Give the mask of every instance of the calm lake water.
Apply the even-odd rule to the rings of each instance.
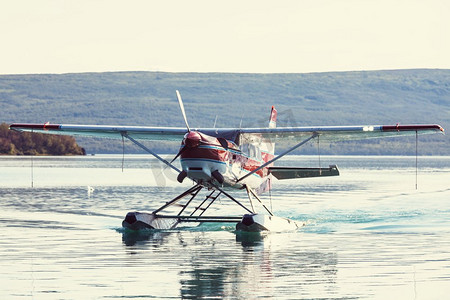
[[[122,156],[106,155],[79,157],[0,157],[0,299],[180,299],[214,298],[241,299],[269,298],[289,299],[449,299],[450,292],[450,157],[419,157],[418,186],[416,191],[415,157],[321,157],[321,167],[336,164],[340,167],[341,177],[277,181],[271,194],[264,195],[262,200],[278,215],[306,222],[306,226],[294,232],[255,234],[238,234],[230,224],[205,224],[200,226],[167,231],[150,231],[132,232],[121,229],[121,221],[128,211],[151,211],[189,187],[189,183],[178,185],[170,169],[163,170],[155,160],[146,155],[126,156],[122,173]],[[319,166],[318,157],[289,156],[279,165],[298,166]],[[224,211],[241,212],[224,197],[220,203]],[[245,202],[246,195],[238,190],[234,195]]]

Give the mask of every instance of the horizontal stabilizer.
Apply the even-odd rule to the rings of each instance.
[[[331,176],[339,176],[339,171],[337,165],[331,165],[327,168],[306,168],[284,167],[270,167],[269,170],[271,174],[280,180],[283,179],[306,178],[310,177]]]

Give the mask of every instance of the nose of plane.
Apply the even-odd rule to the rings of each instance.
[[[184,137],[184,144],[189,148],[197,147],[200,143],[201,139],[201,135],[197,132],[195,131],[191,131],[187,133],[186,133]]]

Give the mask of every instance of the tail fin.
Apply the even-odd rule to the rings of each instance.
[[[273,158],[274,153],[275,149],[275,142],[267,138],[265,138],[261,144],[261,150],[266,153],[262,159],[266,162]],[[274,106],[272,106],[271,111],[269,122],[269,128],[276,128],[277,111]]]
[[[261,152],[262,158],[264,162],[268,162],[274,158],[275,145],[275,141],[265,137],[261,143]],[[271,181],[272,183],[271,177],[273,177],[269,174],[258,188],[254,191],[258,194],[264,193],[263,192],[271,190]],[[268,128],[276,128],[277,112],[274,106],[272,106],[270,115],[269,124]],[[268,166],[271,167],[273,166],[273,163]]]
[[[269,128],[276,128],[277,111],[274,106],[272,106],[269,122]]]

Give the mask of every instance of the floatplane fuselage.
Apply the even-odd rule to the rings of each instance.
[[[274,157],[275,143],[259,134],[243,133],[233,130],[228,131],[226,137],[218,135],[214,136],[200,131],[190,129],[187,124],[188,131],[184,136],[178,153],[175,158],[180,158],[181,170],[176,179],[181,183],[187,178],[195,182],[195,186],[151,214],[135,212],[128,213],[123,223],[124,227],[135,229],[146,227],[162,229],[172,228],[182,222],[237,222],[236,229],[250,231],[298,229],[303,223],[275,216],[262,202],[258,195],[271,189],[271,181],[273,177],[271,173]],[[218,216],[214,217],[204,216],[204,212],[220,195],[228,197],[248,212],[241,217]],[[212,191],[204,200],[199,207],[195,207],[193,212],[188,215],[183,214],[202,188],[206,188]],[[161,215],[161,211],[177,203],[184,197],[191,197],[176,216]],[[229,194],[234,189],[245,189],[252,207],[246,206]],[[276,128],[277,109],[272,107],[269,122],[269,128]],[[253,201],[258,201],[264,210],[264,214],[256,213]],[[337,167],[334,167],[334,175],[338,175]]]

